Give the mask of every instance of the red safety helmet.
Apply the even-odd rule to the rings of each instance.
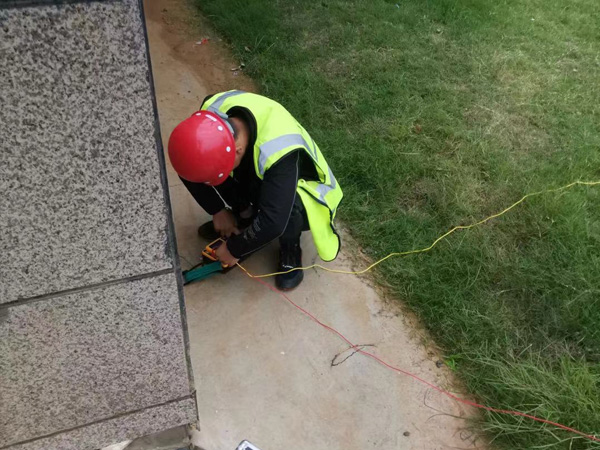
[[[235,142],[231,126],[217,114],[204,110],[196,112],[190,117],[181,122],[173,131],[170,137],[168,145],[169,158],[174,169],[183,179],[193,182],[203,183],[215,186],[225,181],[233,169],[235,158]]]

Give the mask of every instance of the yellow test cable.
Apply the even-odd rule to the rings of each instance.
[[[393,252],[375,262],[364,269],[357,271],[351,271],[328,268],[320,264],[313,264],[309,266],[294,268],[287,271],[270,273],[258,275],[254,275],[241,265],[237,264],[246,274],[252,278],[265,278],[288,273],[299,270],[308,270],[314,268],[318,268],[328,272],[343,274],[348,274],[359,275],[368,272],[381,263],[392,257],[409,255],[427,252],[434,248],[440,242],[458,230],[467,230],[476,227],[505,214],[526,200],[531,197],[553,192],[557,192],[571,188],[578,185],[591,186],[600,185],[600,181],[576,181],[561,187],[539,191],[527,194],[519,200],[503,210],[495,214],[489,216],[477,222],[467,225],[460,225],[454,227],[434,240],[432,244],[424,248],[400,252]]]

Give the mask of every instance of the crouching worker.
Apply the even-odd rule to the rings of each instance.
[[[212,217],[212,221],[200,226],[198,231],[201,237],[210,240],[221,236],[227,238],[226,244],[219,247],[216,255],[223,264],[234,265],[240,259],[260,249],[278,237],[280,246],[278,271],[288,273],[277,275],[276,284],[279,289],[289,290],[298,286],[303,278],[303,270],[289,271],[302,265],[300,242],[301,233],[310,229],[319,255],[325,261],[335,260],[340,248],[340,239],[334,227],[336,210],[343,196],[341,189],[317,145],[306,131],[283,106],[263,96],[241,91],[229,91],[207,97],[199,110],[178,125],[169,138],[168,151],[172,165],[195,200]]]

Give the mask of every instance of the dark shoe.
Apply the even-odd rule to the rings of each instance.
[[[299,242],[293,243],[282,243],[280,251],[279,272],[288,272],[286,273],[277,275],[275,279],[277,288],[281,290],[286,291],[294,289],[302,282],[304,274],[303,270],[294,270],[288,273],[291,269],[302,267],[302,251]]]
[[[209,241],[213,241],[221,236],[217,233],[215,229],[212,221],[210,221],[205,223],[198,228],[198,235],[202,238]]]

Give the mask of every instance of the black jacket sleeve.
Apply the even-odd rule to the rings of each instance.
[[[208,214],[213,215],[222,210],[226,205],[217,191],[213,186],[210,186],[203,183],[196,183],[188,181],[180,177],[183,183],[196,201]],[[224,183],[233,182],[228,178]]]
[[[227,246],[230,252],[234,257],[239,258],[257,250],[283,234],[288,223],[295,199],[298,180],[298,165],[300,150],[296,150],[284,157],[266,171],[261,188],[257,207],[258,212],[251,225],[241,234],[230,238],[227,242]]]

